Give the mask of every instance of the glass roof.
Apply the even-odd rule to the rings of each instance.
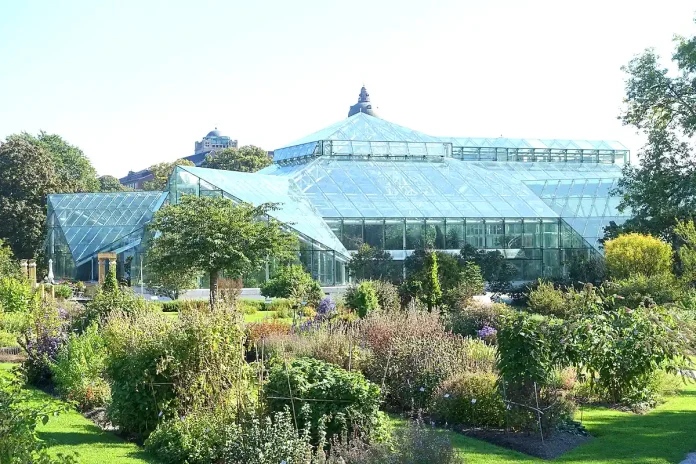
[[[258,173],[248,173],[183,166],[178,166],[177,171],[183,174],[187,172],[209,184],[211,188],[219,189],[238,200],[256,205],[264,203],[279,203],[279,209],[269,214],[293,229],[331,249],[348,256],[348,252],[340,241],[333,233],[322,217],[308,200],[293,180],[289,178],[280,178],[276,176],[269,176]],[[201,183],[201,190],[205,189]]]
[[[364,113],[359,113],[288,144],[284,147],[274,150],[274,162],[309,156],[342,154],[384,156],[432,156],[432,151],[438,151],[438,156],[448,156],[456,147],[477,148],[492,148],[552,150],[591,150],[628,152],[628,148],[618,141],[515,138],[502,138],[438,137],[428,135]],[[375,145],[375,142],[402,143],[404,147],[394,149],[390,144]],[[322,141],[332,141],[331,150],[321,146]],[[410,148],[414,144],[419,144],[420,148],[430,144],[430,149]],[[433,148],[441,143],[447,148]]]
[[[139,243],[143,227],[151,220],[154,213],[164,202],[167,194],[163,192],[120,192],[110,193],[53,194],[48,196],[49,219],[61,230],[71,252],[73,259],[77,265],[101,251],[106,251],[110,245],[129,236],[129,248]]]
[[[285,166],[271,165],[259,173],[292,178],[324,218],[373,218],[476,217],[487,218],[522,217],[554,218],[560,215],[549,203],[541,198],[526,182],[566,179],[618,178],[621,173],[620,167],[613,165],[590,165],[578,163],[536,163],[461,161],[449,158],[438,161],[349,160],[325,157],[320,157],[306,164]]]

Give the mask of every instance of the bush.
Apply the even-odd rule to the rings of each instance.
[[[378,386],[365,379],[361,373],[350,372],[331,364],[311,358],[298,358],[284,364],[277,364],[270,369],[268,381],[263,390],[269,410],[280,413],[290,407],[294,412],[307,403],[311,412],[309,417],[298,417],[298,427],[310,429],[314,438],[318,437],[320,422],[322,422],[328,437],[337,436],[358,430],[369,436],[380,427],[383,419],[379,413],[380,391]]]
[[[316,321],[321,322],[329,321],[335,317],[338,313],[336,308],[336,304],[332,301],[330,297],[327,297],[322,300],[317,308],[316,315]]]
[[[160,420],[179,416],[200,408],[223,407],[246,402],[247,398],[240,397],[248,392],[246,382],[248,370],[243,363],[243,335],[236,313],[222,312],[183,311],[177,321],[171,321],[160,312],[136,312],[130,313],[116,312],[109,318],[104,335],[108,350],[106,373],[112,384],[112,399],[108,412],[111,419],[122,431],[144,437],[152,431]]]
[[[60,285],[54,286],[54,295],[56,298],[66,300],[72,297],[73,291],[72,293],[72,288],[68,285],[62,284],[64,285]]]
[[[26,279],[26,276],[22,276],[21,270],[19,264],[14,258],[14,256],[9,246],[0,238],[0,279],[3,278]]]
[[[96,325],[92,324],[82,335],[71,334],[58,350],[55,363],[50,366],[58,392],[64,399],[77,402],[78,406],[81,410],[88,410],[106,405],[110,397],[110,387],[103,378],[106,356],[106,347]]]
[[[208,300],[174,300],[170,301],[165,301],[160,303],[163,312],[179,312],[185,309],[198,310],[202,310],[207,311],[209,307],[209,303]]]
[[[396,265],[390,253],[363,243],[354,254],[352,254],[347,264],[349,270],[352,277],[357,280],[374,280],[397,281],[401,280],[400,266],[398,262]]]
[[[27,324],[23,333],[19,339],[19,343],[27,354],[27,358],[22,365],[22,370],[27,379],[28,383],[38,386],[44,386],[50,383],[52,375],[50,367],[56,358],[59,347],[66,337],[66,329],[69,323],[67,319],[67,313],[58,309],[51,301],[47,300],[42,302],[35,307],[29,315]]]
[[[0,279],[0,310],[8,313],[17,312],[28,312],[31,308],[33,297],[33,292],[31,286],[28,281],[9,277]]]
[[[621,235],[614,240],[609,240],[604,243],[606,268],[610,278],[617,279],[625,279],[635,274],[641,274],[648,276],[670,273],[672,269],[673,252],[670,245],[650,235],[643,235],[635,233]]]
[[[680,301],[683,294],[683,290],[679,281],[671,274],[659,274],[647,276],[642,274],[636,274],[626,278],[604,283],[604,291],[609,294],[618,295],[622,299],[617,303],[636,309],[639,305],[644,304],[649,306],[653,304],[663,305]]]
[[[280,269],[274,277],[263,284],[260,288],[261,294],[267,297],[271,297],[292,298],[297,303],[304,301],[311,306],[316,307],[324,296],[320,284],[307,273],[301,265],[291,265]]]
[[[293,311],[293,303],[289,299],[281,298],[274,298],[270,304],[265,304],[265,310],[270,311],[275,311],[278,318],[288,318],[292,317]]]
[[[366,317],[370,312],[380,310],[377,294],[374,283],[371,281],[363,281],[356,285],[351,285],[346,291],[344,296],[346,304],[358,314],[362,318]]]
[[[398,289],[395,285],[389,282],[378,280],[374,280],[372,283],[375,289],[377,297],[379,308],[384,311],[390,312],[391,311],[399,311],[401,308],[401,300]]]
[[[461,280],[455,288],[446,292],[445,301],[448,306],[453,309],[460,309],[467,306],[471,303],[474,296],[485,293],[485,285],[481,271],[479,266],[471,262],[465,263],[461,272]]]
[[[119,289],[117,285],[115,290],[109,290],[99,289],[93,299],[87,303],[81,324],[83,329],[89,326],[92,322],[96,322],[100,324],[104,323],[109,316],[111,312],[116,310],[127,313],[146,310],[154,310],[155,306],[149,303],[140,296],[135,294],[129,289]]]
[[[606,267],[605,260],[600,256],[592,255],[588,257],[584,256],[571,259],[568,265],[568,279],[572,282],[592,283],[593,285],[598,285],[605,280],[606,272]]]
[[[243,298],[237,300],[237,305],[239,310],[244,314],[253,314],[257,312],[266,310],[266,305],[263,300]]]
[[[486,326],[499,330],[501,322],[501,317],[512,312],[512,308],[505,304],[499,303],[473,303],[456,311],[452,311],[447,318],[447,326],[453,333],[471,337],[476,337],[479,330]]]
[[[555,287],[553,283],[539,280],[537,285],[529,291],[527,299],[527,305],[529,310],[534,313],[549,316],[553,316],[562,318],[566,317],[569,309],[563,290]]]
[[[247,340],[249,346],[256,344],[273,335],[286,335],[290,333],[291,329],[291,323],[280,321],[276,319],[271,319],[254,323],[246,324]]]
[[[372,351],[372,356],[367,360],[364,371],[372,381],[384,385],[386,402],[389,407],[399,411],[409,411],[413,408],[426,408],[433,391],[442,381],[458,373],[465,371],[492,371],[495,367],[495,349],[478,340],[466,339],[448,332],[443,325],[437,312],[430,313],[411,309],[407,311],[394,314],[376,313],[368,317],[360,326],[364,346]]]
[[[442,382],[434,392],[432,410],[435,417],[439,420],[447,423],[480,427],[503,427],[505,423],[505,416],[506,406],[501,395],[497,389],[497,375],[488,372],[474,373],[465,372],[454,376]]]

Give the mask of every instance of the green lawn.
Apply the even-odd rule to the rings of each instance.
[[[37,428],[39,437],[48,443],[50,454],[78,452],[78,462],[85,464],[107,463],[112,464],[130,464],[157,463],[155,459],[135,444],[127,442],[110,432],[104,432],[93,423],[76,411],[71,411],[51,418],[46,425],[40,424]],[[35,401],[58,401],[41,391],[33,389],[29,389]],[[0,363],[0,371],[6,371],[15,365],[7,363]]]
[[[688,384],[683,387],[682,392],[646,415],[637,415],[600,407],[585,408],[583,415],[583,424],[595,438],[552,462],[558,463],[577,464],[667,464],[680,462],[688,453],[696,450],[696,384]],[[154,459],[137,446],[122,440],[113,434],[103,432],[90,421],[74,411],[53,418],[46,424],[38,427],[40,437],[49,443],[51,452],[78,451],[80,463],[155,463]],[[546,462],[452,432],[442,431],[450,436],[455,445],[465,457],[467,464],[488,464],[541,463]],[[51,399],[45,393],[32,389],[37,400]],[[0,371],[9,369],[13,364],[0,363]]]

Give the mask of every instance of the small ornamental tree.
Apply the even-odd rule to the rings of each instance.
[[[116,275],[116,266],[110,266],[102,285],[102,290],[107,293],[118,293],[119,289],[118,281]]]
[[[162,208],[155,215],[151,227],[157,233],[148,252],[158,258],[150,272],[196,272],[209,274],[210,280],[210,305],[216,307],[218,292],[218,282],[221,271],[232,277],[236,277],[258,270],[269,256],[289,260],[296,246],[296,237],[283,230],[280,222],[267,215],[276,208],[272,203],[256,206],[246,203],[235,204],[231,200],[223,198],[184,196],[179,203]]]
[[[636,233],[620,235],[615,239],[606,241],[604,245],[606,265],[609,276],[614,279],[624,279],[636,274],[642,274],[648,276],[672,272],[672,249],[670,245],[650,235],[644,235]]]
[[[431,252],[426,261],[427,273],[423,286],[425,302],[429,310],[431,310],[441,302],[442,298],[442,292],[438,276],[438,261],[436,252]]]
[[[318,281],[314,280],[310,274],[306,272],[301,265],[291,265],[286,267],[281,268],[275,276],[263,284],[260,289],[262,295],[268,297],[289,298],[297,300],[296,303],[304,301],[314,307],[318,306],[324,294]]]

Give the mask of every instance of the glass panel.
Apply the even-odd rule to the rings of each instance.
[[[399,221],[387,220],[385,226],[385,249],[392,250],[400,250],[404,249],[404,222],[400,220]]]
[[[484,225],[482,220],[478,220],[466,218],[466,234],[465,239],[467,244],[477,248],[485,248],[485,238]]]
[[[363,227],[362,220],[346,219],[343,223],[343,227],[342,244],[349,250],[357,250],[363,242]]]
[[[557,221],[546,221],[546,220],[542,223],[543,245],[544,248],[559,248],[559,229]]]
[[[487,220],[485,224],[486,240],[486,248],[492,249],[495,248],[504,248],[504,230],[502,221],[497,221]]]
[[[380,249],[384,249],[384,221],[380,220],[365,220],[364,228],[364,232],[365,242],[369,245]]]
[[[423,237],[423,230],[424,226],[423,221],[406,220],[406,250],[412,250],[420,248],[424,246]]]
[[[524,233],[523,237],[522,246],[526,248],[537,248],[541,246],[541,224],[537,221],[529,220],[525,220],[524,225]]]
[[[425,227],[425,243],[426,247],[438,249],[445,249],[445,227],[444,220],[427,220]]]
[[[523,225],[521,220],[510,219],[506,219],[505,224],[505,248],[523,248]]]
[[[461,249],[464,244],[464,220],[458,219],[447,219],[446,226],[446,238],[445,249]]]

